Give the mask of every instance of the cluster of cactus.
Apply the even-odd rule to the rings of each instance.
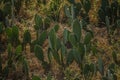
[[[60,68],[61,71],[66,70],[66,68],[70,66],[74,61],[78,64],[78,68],[79,67],[81,72],[80,72],[82,76],[85,80],[92,79],[96,74],[98,71],[101,75],[103,80],[110,79],[116,80],[115,68],[116,64],[112,63],[108,66],[107,71],[106,73],[104,70],[104,64],[103,60],[99,56],[97,63],[91,62],[88,60],[89,52],[90,54],[91,50],[94,55],[96,53],[96,49],[92,47],[91,39],[93,38],[93,34],[92,31],[88,30],[85,35],[85,36],[82,35],[82,31],[83,27],[81,22],[77,19],[74,19],[72,23],[72,31],[65,29],[64,28],[63,37],[61,40],[57,35],[57,31],[59,30],[59,25],[57,24],[47,33],[43,32],[40,37],[42,39],[37,42],[45,41],[47,38],[47,37],[42,38],[43,36],[43,33],[46,37],[48,35],[48,39],[49,45],[47,53],[47,57],[49,61],[46,61],[44,56],[44,52],[41,45],[38,43],[35,44],[34,50],[36,57],[40,60],[42,65],[45,70],[45,71],[49,69],[53,59],[59,64]],[[115,59],[115,54],[114,57]],[[34,76],[33,78],[35,78]],[[37,77],[36,78],[37,80]]]
[[[17,26],[13,26],[12,28],[6,28],[6,31],[5,29],[8,41],[8,43],[11,43],[15,48],[19,43],[20,45],[19,34],[19,30]]]
[[[51,48],[48,49],[48,53],[47,56],[49,57],[47,57],[49,61],[46,61],[44,57],[44,53],[42,47],[45,40],[47,39],[48,35],[47,31],[45,31],[41,33],[41,36],[40,34],[38,41],[37,39],[35,45],[34,43],[34,48],[35,56],[40,60],[42,65],[45,70],[45,74],[46,73],[50,70],[51,60],[51,52],[50,54]],[[54,43],[51,43],[51,46],[55,45],[53,44],[57,42],[54,42],[55,37],[55,33],[53,31],[52,33],[52,29],[49,33],[50,36],[51,34],[52,38],[52,42]],[[58,59],[57,59],[59,57],[55,55],[54,57],[57,57],[57,58],[55,58],[59,63]],[[57,31],[58,27],[57,29],[58,26],[56,26],[55,28]],[[54,38],[54,39],[53,40],[53,38]]]
[[[72,21],[73,20],[77,17],[81,17],[85,22],[89,23],[89,15],[88,15],[91,8],[91,1],[89,0],[79,0],[81,1],[76,3],[75,0],[68,0],[71,4],[71,6],[67,6],[66,4],[65,8],[65,12],[66,16],[70,19],[70,24]]]
[[[9,14],[10,16],[11,12],[11,8],[12,4],[14,6],[15,10],[16,15],[19,13],[22,6],[24,2],[27,3],[31,0],[3,0],[2,0],[0,1],[0,5],[2,3],[5,5],[3,9],[2,9],[5,14]],[[14,5],[12,3],[12,1],[14,2]]]
[[[102,77],[102,80],[117,80],[117,77],[115,71],[116,63],[119,67],[119,62],[118,62],[116,53],[113,53],[113,59],[114,63],[112,63],[108,66],[107,71],[106,73],[104,70],[104,63],[101,57],[99,57],[97,63],[92,62],[88,60],[89,55],[92,53],[96,53],[96,49],[94,48],[93,47],[91,41],[93,37],[93,34],[91,30],[86,30],[84,35],[83,36],[84,22],[89,23],[88,14],[91,8],[91,5],[90,0],[81,0],[81,2],[77,3],[76,4],[74,0],[67,0],[71,3],[70,7],[65,6],[65,10],[66,16],[70,18],[71,19],[71,23],[72,31],[65,29],[64,30],[62,39],[57,36],[57,33],[60,27],[57,23],[48,33],[47,30],[50,26],[50,20],[51,19],[47,18],[42,19],[42,17],[36,14],[35,17],[35,23],[34,28],[36,32],[36,40],[32,41],[30,32],[28,29],[24,31],[23,37],[22,41],[20,41],[19,36],[19,29],[17,26],[13,26],[10,28],[5,28],[5,31],[2,24],[0,22],[0,39],[3,32],[6,31],[7,39],[7,46],[8,59],[7,63],[5,67],[2,66],[2,61],[3,57],[0,51],[0,79],[6,79],[6,78],[10,72],[11,68],[16,70],[16,63],[20,62],[23,66],[23,70],[27,77],[28,77],[28,67],[27,62],[25,58],[22,53],[23,53],[24,49],[26,50],[26,45],[29,44],[31,48],[31,51],[34,51],[36,57],[40,60],[41,64],[45,70],[45,74],[46,72],[47,74],[51,67],[52,59],[54,59],[59,65],[61,70],[65,70],[68,67],[74,62],[78,63],[77,64],[80,69],[80,75],[81,73],[83,79],[87,80],[89,79],[91,80],[98,70]],[[102,0],[102,4],[100,9],[99,12],[99,17],[101,21],[105,22],[105,25],[106,23],[108,29],[108,33],[110,32],[110,28],[109,30],[110,25],[115,26],[115,25],[119,26],[120,22],[119,18],[120,16],[119,11],[120,13],[120,6],[117,1],[118,0],[114,0],[111,4],[108,0]],[[45,55],[44,57],[44,52],[42,47],[44,43],[48,38],[48,43],[49,43],[47,51],[47,61]],[[41,79],[36,76],[34,76],[32,80],[39,80]],[[82,20],[77,19],[78,15],[82,17]],[[58,1],[60,0],[56,0],[56,2]]]
[[[36,30],[37,34],[37,40],[39,38],[39,34],[43,31],[49,28],[50,26],[50,19],[47,17],[43,19],[42,18],[42,17],[37,14],[36,14],[34,19],[35,21],[34,29]]]
[[[44,54],[42,47],[40,45],[36,44],[34,48],[34,51],[35,55],[38,59],[39,60],[41,61],[42,66],[45,71],[44,72],[45,74],[49,72],[50,68],[50,60],[49,62],[45,61]]]
[[[9,43],[13,44],[11,45],[15,47],[18,45],[22,44],[22,49],[23,47],[22,51],[23,50],[25,49],[26,51],[26,46],[28,42],[30,46],[31,44],[31,35],[29,31],[30,30],[25,30],[23,35],[23,39],[22,42],[20,41],[19,36],[19,28],[16,26],[12,26],[14,27],[9,28],[11,27],[5,29],[7,37],[8,44]]]
[[[67,42],[70,42],[71,46],[71,49],[69,54],[67,54],[71,56],[68,56],[68,61],[69,65],[73,62],[71,61],[75,61],[78,65],[81,70],[81,72],[83,76],[86,80],[92,77],[95,72],[95,67],[94,63],[90,63],[90,64],[88,63],[87,58],[88,54],[91,49],[90,50],[91,44],[91,40],[93,36],[91,32],[86,32],[86,34],[84,38],[82,35],[82,29],[83,29],[79,20],[77,19],[76,19],[73,21],[72,28],[73,31],[69,33]]]
[[[22,45],[23,47],[23,51],[25,49],[26,51],[26,48],[27,42],[30,46],[31,44],[31,35],[29,30],[25,30],[25,31],[23,35],[23,41]]]
[[[24,46],[21,45],[26,45],[27,43],[31,43],[31,36],[29,31],[27,29],[24,33],[23,41],[21,42],[19,38],[19,28],[17,26],[13,26],[8,28],[4,28],[2,24],[0,24],[0,33],[1,33],[0,35],[4,33],[5,34],[1,36],[6,36],[6,42],[7,40],[6,45],[7,46],[9,47],[7,47],[8,59],[6,61],[7,63],[5,67],[2,66],[3,62],[2,63],[3,56],[2,58],[2,53],[5,53],[3,52],[1,53],[0,51],[0,79],[5,79],[7,78],[9,73],[11,73],[11,70],[14,71],[17,69],[17,63],[20,63],[22,66],[22,70],[26,77],[27,79],[28,77],[28,65],[26,60],[24,56],[23,55],[23,50]]]
[[[34,19],[35,21],[34,30],[35,28],[36,34],[36,40],[32,41],[31,44],[31,51],[33,51],[35,45],[37,44],[41,46],[42,46],[47,37],[47,30],[50,26],[50,19],[47,17],[43,19],[40,17],[42,16],[40,16],[37,14],[36,14]]]
[[[99,10],[98,9],[98,14],[99,22],[105,25],[107,29],[108,36],[108,40],[110,44],[113,42],[112,39],[112,34],[113,36],[115,32],[119,27],[120,29],[120,5],[118,1],[119,0],[112,0],[111,2],[108,0],[102,0],[101,2],[101,6]]]
[[[116,65],[117,64],[113,63],[109,64],[107,68],[107,71],[105,73],[104,69],[105,71],[104,64],[103,60],[99,57],[98,60],[98,69],[102,77],[102,80],[117,80],[117,75],[115,74],[116,68],[115,69]]]
[[[117,23],[120,22],[120,21],[117,20],[120,20],[120,5],[118,1],[119,0],[112,0],[111,2],[108,0],[102,0],[101,2],[101,6],[98,11],[98,13],[99,21],[104,23],[105,25],[106,23],[106,17],[108,21],[109,19],[109,23],[112,27],[116,28],[114,27],[117,27]]]
[[[24,2],[26,3],[30,1],[31,0],[0,0],[0,6],[2,3],[3,7],[0,8],[0,22],[4,23],[5,27],[9,27],[13,25],[10,25],[14,23],[12,22],[11,24],[9,20],[11,17],[12,21],[14,21],[12,20],[16,17],[15,16],[19,14],[22,6]]]
[[[17,69],[16,65],[17,63],[21,63],[21,64],[23,68],[22,69],[27,77],[28,77],[28,65],[26,60],[22,53],[23,53],[22,46],[22,44],[20,44],[19,35],[19,30],[17,26],[13,26],[12,28],[6,28],[5,30],[2,28],[0,30],[0,31],[4,33],[6,30],[7,40],[8,42],[5,44],[9,47],[7,47],[7,51],[8,59],[6,61],[7,63],[4,68],[2,65],[3,61],[2,63],[3,56],[2,58],[2,54],[0,51],[0,78],[1,80],[6,79],[8,75],[11,71],[11,70],[14,71]],[[1,28],[3,26],[0,26]]]
[[[42,46],[43,46],[44,42],[47,38],[48,33],[47,30],[50,26],[50,22],[49,18],[45,17],[47,18],[42,19],[41,16],[40,16],[37,14],[36,14],[34,19],[35,21],[34,29],[36,30],[36,40],[32,41],[31,44],[31,51],[34,51],[36,57],[41,61],[42,65],[45,70],[45,72],[46,74],[49,70],[50,66],[50,62],[46,62],[44,58]]]
[[[81,70],[83,70],[82,72],[87,80],[87,76],[89,75],[89,77],[93,75],[95,70],[94,69],[95,65],[92,63],[88,64],[85,58],[87,56],[87,52],[91,51],[90,50],[91,44],[91,40],[93,36],[90,32],[87,32],[84,38],[82,36],[82,25],[81,27],[80,23],[78,19],[76,19],[73,21],[72,30],[74,31],[70,32],[69,30],[65,29],[63,33],[63,39],[61,40],[56,34],[57,30],[58,32],[59,26],[60,25],[56,25],[49,31],[48,38],[49,43],[48,54],[47,52],[49,63],[47,62],[45,62],[44,57],[43,51],[41,47],[42,47],[41,45],[37,44],[36,45],[34,49],[36,57],[42,62],[42,64],[44,67],[43,63],[44,65],[45,63],[50,64],[51,62],[52,56],[56,62],[61,66],[62,70],[66,69],[70,65],[71,65],[74,60],[77,63]],[[68,51],[68,46],[64,44],[67,44],[68,43],[68,41],[71,47],[69,48],[70,50]],[[92,75],[91,73],[92,71]],[[85,63],[87,64],[84,64]]]
[[[5,80],[7,77],[9,73],[11,73],[12,70],[14,72],[17,68],[16,64],[17,66],[18,62],[20,66],[21,63],[23,72],[27,77],[28,79],[28,65],[26,60],[22,53],[22,47],[23,46],[19,45],[14,49],[16,50],[13,50],[13,46],[10,44],[8,44],[7,52],[8,58],[8,60],[6,60],[7,63],[4,68],[2,65],[2,60],[3,58],[1,53],[0,56],[0,75],[1,73],[0,78],[1,80]]]

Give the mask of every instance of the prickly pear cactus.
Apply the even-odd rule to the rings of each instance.
[[[110,26],[112,23],[113,25],[117,23],[116,22],[119,18],[120,20],[120,12],[119,14],[120,10],[119,7],[120,5],[117,0],[112,0],[111,4],[109,1],[110,0],[102,0],[101,3],[101,7],[99,9],[98,13],[99,21],[105,23],[106,16],[108,16],[110,22]]]
[[[65,5],[65,13],[68,18],[72,20],[69,21],[71,21],[70,24],[75,18],[80,17],[88,23],[89,23],[89,15],[88,15],[91,8],[91,1],[89,0],[81,0],[81,1],[76,3],[74,0],[68,0],[68,2],[72,5],[70,6]]]

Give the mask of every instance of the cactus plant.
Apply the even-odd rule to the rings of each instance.
[[[43,31],[45,32],[42,32],[38,40],[38,44],[41,46],[43,46],[44,43],[47,38],[47,31]]]
[[[0,34],[2,34],[3,30],[3,26],[1,22],[0,24]]]
[[[35,45],[34,52],[35,52],[35,56],[41,61],[43,62],[44,61],[44,57],[42,48],[38,45]]]
[[[29,43],[30,45],[31,41],[31,35],[29,31],[30,30],[25,30],[23,37],[23,43],[25,44]]]
[[[12,28],[6,28],[6,33],[8,38],[8,42],[12,43],[12,44],[14,47],[20,44],[19,35],[19,30],[17,26],[13,26]]]
[[[8,60],[7,58],[5,67],[2,67],[2,69],[0,73],[1,73],[1,75],[0,79],[3,78],[1,79],[6,79],[8,75],[8,73],[9,75],[11,71],[16,71],[17,69],[16,65],[18,65],[18,64],[23,66],[20,67],[24,67],[22,69],[24,74],[25,74],[28,79],[29,74],[28,73],[28,66],[27,61],[26,61],[24,56],[22,54],[22,45],[18,45],[15,49],[10,42],[9,44],[8,42],[7,50]],[[3,59],[1,56],[0,59]],[[0,67],[1,69],[1,65]]]
[[[43,31],[41,34],[40,36],[39,34],[39,38],[31,42],[30,46],[31,50],[30,48],[31,52],[33,51],[35,50],[33,50],[35,45],[38,44],[38,45],[43,46],[44,42],[47,38],[47,31]]]
[[[84,39],[84,44],[89,44],[93,36],[91,36],[93,35],[89,32],[88,31]]]
[[[68,0],[71,4],[71,5],[69,8],[66,4],[65,7],[65,13],[68,18],[69,18],[70,22],[71,23],[75,18],[80,17],[87,22],[88,25],[89,21],[89,15],[88,14],[91,8],[91,1],[89,0],[81,0],[81,1],[77,3],[73,0]]]
[[[73,22],[73,21],[75,18],[76,17],[75,12],[75,6],[72,4],[70,7],[66,6],[65,7],[65,13],[68,18],[69,18],[69,24],[72,25],[70,23]]]
[[[72,52],[68,52],[66,47],[63,41],[65,40],[61,41],[60,40],[57,36],[56,33],[57,29],[56,28],[56,24],[52,30],[51,28],[51,32],[50,30],[48,38],[49,40],[49,51],[48,55],[50,55],[50,53],[51,53],[53,57],[56,61],[61,67],[63,69],[64,69],[70,65],[73,61],[73,56],[71,56]],[[67,61],[66,59],[67,57]],[[72,61],[71,59],[72,57]]]
[[[35,55],[38,59],[39,60],[40,60],[42,65],[45,70],[45,74],[46,73],[49,71],[50,67],[50,63],[49,63],[44,60],[44,56],[43,51],[41,47],[41,46],[36,44],[34,48]]]
[[[70,50],[68,54],[67,55],[66,65],[68,66],[73,63],[74,59],[73,54],[74,56],[73,51],[74,50]]]
[[[69,38],[70,31],[69,31],[66,29],[64,29],[63,36],[63,42],[66,43],[68,42]]]
[[[42,80],[37,76],[33,76],[32,79],[33,80]]]
[[[37,14],[36,14],[34,19],[35,21],[35,27],[34,25],[35,30],[43,29],[42,28],[42,24],[43,24],[41,16],[40,16]]]
[[[99,10],[98,9],[98,13],[99,21],[104,23],[105,25],[106,20],[105,22],[106,18],[107,15],[108,18],[111,26],[112,25],[114,28],[116,23],[116,22],[119,18],[120,14],[118,13],[119,11],[119,7],[120,5],[117,0],[112,0],[111,4],[109,1],[110,0],[102,0],[101,2],[101,6]]]
[[[45,30],[49,28],[50,26],[50,20],[47,16],[45,19],[44,17],[43,24],[43,29]]]
[[[39,37],[39,35],[41,31],[43,28],[43,22],[41,16],[40,16],[37,14],[36,14],[34,19],[35,23],[34,28],[36,31],[37,40]]]
[[[109,43],[112,43],[111,35],[113,35],[115,31],[115,30],[119,28],[119,25],[118,24],[120,19],[119,8],[120,5],[117,0],[113,0],[110,4],[108,0],[104,0],[106,1],[102,0],[101,6],[98,12],[99,21],[103,22],[106,26],[108,35],[108,39]]]
[[[103,59],[102,61],[101,57],[99,57],[98,62],[98,68],[101,75],[104,76],[104,68]]]
[[[75,19],[77,20],[74,20],[72,28],[73,28],[73,32],[75,35],[77,39],[77,41],[80,41],[81,37],[81,33],[82,35],[81,31],[82,33],[81,28],[82,30],[79,20]]]
[[[26,30],[23,35],[23,41],[22,45],[23,43],[23,49],[24,47],[26,51],[26,45],[28,42],[30,46],[31,44],[31,35],[29,31],[30,30]]]

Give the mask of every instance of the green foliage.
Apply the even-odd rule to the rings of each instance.
[[[8,40],[11,41],[12,41],[12,29],[11,28],[7,28],[6,31],[7,37],[8,35]]]
[[[0,34],[2,34],[3,30],[3,25],[4,24],[0,23]]]
[[[91,8],[91,1],[89,0],[81,0],[81,1],[77,3],[73,0],[68,0],[71,4],[71,6],[69,6],[65,5],[65,13],[68,18],[69,18],[70,22],[68,23],[71,23],[75,18],[80,17],[84,20],[85,20],[88,25],[89,21],[89,15],[88,14]]]
[[[67,6],[65,6],[65,13],[68,18],[70,18],[71,17],[70,8]]]
[[[8,75],[8,73],[9,75],[12,70],[13,72],[17,70],[17,67],[15,67],[19,64],[23,65],[22,66],[23,73],[26,74],[24,75],[28,77],[29,73],[28,75],[28,66],[27,62],[22,54],[22,47],[23,46],[19,45],[15,48],[12,46],[13,45],[9,43],[7,49],[7,51],[8,59],[4,62],[8,63],[4,66],[6,67],[2,67],[2,66],[0,68],[1,72],[1,76],[0,79],[3,78],[1,79],[6,79]],[[4,59],[3,58],[3,56],[2,58],[0,53],[0,60]],[[2,62],[0,61],[1,62],[0,64],[1,66],[2,64]]]
[[[50,63],[46,62],[44,59],[44,54],[41,46],[40,46],[36,44],[34,48],[34,51],[35,55],[38,59],[39,60],[41,61],[42,66],[45,70],[45,74],[46,73],[49,71],[50,67]]]
[[[47,38],[47,31],[43,31],[45,32],[42,32],[38,40],[38,44],[41,46],[42,46]]]
[[[49,53],[47,54],[50,54],[51,53],[53,57],[56,61],[62,68],[66,68],[68,66],[72,63],[69,59],[71,59],[67,56],[71,56],[67,54],[67,49],[65,45],[63,43],[64,39],[62,42],[57,36],[56,33],[58,30],[59,26],[57,25],[55,26],[54,27],[54,28],[50,30],[48,38],[49,42]],[[60,54],[59,52],[60,50]],[[66,59],[67,57],[67,61]]]
[[[75,49],[73,49],[74,60],[75,60],[79,67],[81,65],[82,61],[80,56],[81,56],[79,51]]]
[[[69,37],[70,31],[69,31],[66,29],[64,29],[63,36],[63,42],[66,43],[69,41]]]
[[[23,42],[22,40],[23,50],[24,48],[26,51],[26,46],[28,42],[30,46],[31,44],[31,35],[29,31],[30,30],[25,30],[24,34],[23,35]]]
[[[72,4],[69,8],[66,4],[65,9],[65,13],[66,15],[69,19],[68,23],[71,25],[71,21],[72,23],[75,18],[76,18],[74,5]]]
[[[12,41],[18,40],[19,36],[19,30],[17,26],[13,26],[12,29],[12,36],[16,39],[14,40]]]
[[[111,25],[113,27],[113,29],[118,26],[116,24],[119,19],[120,14],[118,13],[120,10],[119,9],[120,4],[118,3],[118,0],[112,0],[112,2],[110,3],[109,0],[103,0],[101,1],[101,6],[100,9],[98,10],[98,17],[99,17],[99,20],[100,22],[106,23],[106,26],[108,26]],[[107,17],[107,19],[106,18]],[[108,20],[106,21],[106,20]],[[108,22],[109,21],[109,22]],[[109,25],[108,25],[109,24]]]
[[[8,44],[8,49],[7,47],[8,51],[7,49],[8,53],[8,58],[11,58],[12,56],[12,45],[10,44]]]
[[[55,49],[56,47],[56,43],[57,39],[56,36],[55,31],[56,30],[52,29],[51,30],[49,33],[48,40],[49,38],[49,44],[51,49]]]
[[[36,14],[34,19],[35,21],[35,26],[34,27],[36,31],[42,29],[42,26],[43,24],[41,16],[40,16],[37,14]]]
[[[43,21],[44,23],[44,28],[45,30],[49,28],[50,26],[50,22],[51,22],[49,18],[47,17],[43,19],[45,20]]]
[[[44,60],[43,52],[42,48],[38,45],[35,45],[34,52],[35,52],[35,56],[41,61],[43,62]]]
[[[11,15],[11,2],[7,1],[9,2],[6,2],[4,7],[2,11],[3,11],[3,13],[4,17],[8,15]]]
[[[112,56],[114,61],[116,62],[117,60],[117,55],[114,51],[112,54]]]
[[[84,67],[83,72],[85,80],[90,79],[91,79],[94,74],[95,74],[96,68],[95,64],[91,63],[92,64],[85,64]]]
[[[117,20],[117,27],[120,28],[120,20]]]
[[[29,31],[30,30],[25,30],[25,31],[23,35],[23,44],[25,44],[29,43],[30,45],[31,41],[31,35]]]
[[[85,64],[83,72],[85,77],[85,78],[89,77],[89,68],[90,68],[89,64]]]
[[[81,4],[82,3],[83,7],[86,13],[89,13],[90,10],[91,8],[91,1],[90,0],[82,0]],[[83,2],[83,3],[82,3]]]
[[[71,42],[72,46],[77,46],[77,40],[75,35],[74,34],[70,34],[69,37],[69,41]]]
[[[88,64],[86,63],[88,59],[86,58],[88,57],[87,52],[88,54],[90,49],[91,51],[90,47],[93,47],[89,44],[91,44],[91,39],[92,41],[93,36],[92,32],[89,30],[85,30],[86,35],[83,37],[82,35],[83,23],[81,23],[78,19],[74,19],[72,25],[73,23],[72,28],[72,32],[69,32],[69,31],[65,29],[63,33],[63,42],[67,43],[65,42],[69,41],[72,46],[70,49],[71,50],[67,53],[66,60],[67,58],[66,63],[66,65],[69,66],[74,60],[78,65],[78,66],[81,70],[81,75],[83,75],[85,79],[86,80],[91,78],[96,72],[96,64],[90,63],[92,64]]]
[[[32,79],[33,80],[42,80],[37,76],[33,76]]]
[[[54,27],[55,32],[57,32],[58,31],[60,26],[59,26],[57,23]]]
[[[102,60],[99,56],[98,63],[98,68],[101,75],[104,76],[104,65]]]
[[[117,55],[118,54],[114,51],[113,50],[112,56],[113,60],[116,65],[120,66]]]
[[[17,46],[15,51],[16,55],[21,55],[22,51],[22,46],[20,45],[18,46]]]
[[[27,61],[24,57],[23,59],[22,62],[23,68],[22,66],[23,72],[24,72],[26,77],[28,78],[29,76],[29,69]]]
[[[8,38],[8,42],[9,42],[14,46],[16,46],[20,43],[19,38],[19,30],[17,26],[13,26],[12,28],[6,28],[6,33]]]
[[[84,40],[84,44],[89,44],[92,38],[92,34],[90,32],[86,32],[88,33],[86,34]]]
[[[106,70],[106,75],[102,77],[102,80],[117,80],[117,77],[115,73],[115,65],[116,64],[113,63],[109,64],[109,66],[107,72]]]
[[[46,17],[45,19],[41,19],[43,18],[37,14],[36,14],[34,19],[35,21],[34,29],[36,30],[37,41],[38,40],[40,36],[40,32],[41,33],[46,30],[50,27],[50,19]]]
[[[14,11],[16,15],[19,13],[21,8],[24,3],[25,1],[25,3],[31,1],[29,0],[13,0],[14,2],[14,6],[12,3],[12,1],[10,0],[1,0],[0,3],[2,3],[3,2],[5,6],[3,7],[3,11],[5,15],[6,13],[6,16],[11,14],[11,6],[13,5],[14,7],[15,11]]]
[[[30,49],[32,53],[33,50],[35,45],[37,44],[41,46],[43,46],[44,43],[47,38],[48,34],[47,35],[47,31],[43,31],[37,40],[32,41],[30,45],[31,49]]]
[[[61,72],[62,70],[62,77],[64,76],[65,78],[64,70],[65,70],[74,62],[77,64],[80,69],[79,74],[73,79],[78,80],[79,78],[87,80],[92,80],[94,76],[96,76],[98,70],[100,72],[102,79],[103,80],[117,80],[116,67],[120,66],[119,65],[119,62],[116,51],[112,53],[113,60],[114,62],[109,64],[107,67],[104,67],[104,62],[101,57],[99,57],[97,63],[92,62],[90,58],[91,58],[92,55],[94,57],[99,56],[96,53],[98,52],[96,45],[94,45],[91,41],[93,37],[93,32],[87,28],[87,24],[89,23],[89,18],[88,14],[91,8],[91,1],[89,0],[80,0],[80,2],[76,3],[75,0],[67,0],[69,1],[71,5],[69,6],[65,5],[65,12],[66,16],[70,19],[71,26],[71,30],[64,29],[64,31],[61,38],[58,37],[57,33],[60,27],[57,23],[52,29],[48,30],[46,30],[50,27],[50,23],[51,19],[48,17],[56,18],[53,20],[58,20],[59,15],[61,7],[61,1],[63,0],[51,0],[50,4],[50,8],[51,14],[44,18],[43,17],[36,14],[34,19],[35,21],[34,30],[35,28],[37,39],[33,41],[32,42],[31,33],[29,30],[25,30],[23,37],[22,44],[20,43],[19,36],[19,29],[16,25],[10,28],[4,28],[3,27],[2,23],[0,23],[0,34],[4,33],[4,30],[5,29],[7,37],[8,43],[6,43],[7,45],[7,54],[8,58],[4,67],[3,66],[3,61],[2,63],[3,58],[1,52],[0,53],[0,80],[2,75],[2,79],[6,80],[6,78],[10,73],[11,69],[12,71],[16,71],[17,67],[16,66],[18,63],[22,65],[22,69],[25,76],[29,77],[29,69],[28,64],[26,59],[23,55],[22,53],[24,52],[23,49],[26,45],[28,43],[30,44],[31,50],[32,51],[34,51],[35,55],[40,62],[45,72],[45,75],[47,72],[47,79],[50,80],[52,79],[49,73],[51,66],[54,63],[52,59],[53,58],[60,67],[59,68]],[[110,35],[111,31],[111,30],[113,26],[115,27],[119,27],[120,22],[119,17],[120,7],[117,1],[117,0],[112,1],[110,4],[108,0],[102,0],[101,6],[99,10],[99,16],[100,20],[106,24],[107,30]],[[5,10],[1,10],[6,14],[4,14],[5,16],[10,13],[9,9],[7,9],[11,5],[11,3],[7,3],[7,0],[3,0],[5,1],[6,5],[5,6]],[[48,41],[48,48],[46,52],[43,51],[43,47],[44,43],[47,39]],[[37,76],[33,76],[31,80],[40,80],[42,79]],[[15,4],[16,7],[17,5],[19,9],[20,7],[18,6],[22,4],[20,2],[19,5]],[[48,4],[46,2],[42,1],[44,5]],[[81,17],[82,19],[81,20],[77,19],[77,17]],[[69,75],[68,71],[68,76],[74,75],[74,73],[73,73]],[[94,56],[91,54],[95,54],[95,55]],[[15,2],[17,4],[17,0]],[[46,55],[47,52],[47,56],[43,56]],[[18,1],[19,2],[23,1],[21,0],[22,1]],[[68,80],[71,78],[67,79]]]
[[[11,22],[7,23],[5,22],[8,21],[8,15],[10,20],[11,18],[13,20],[13,18],[19,14],[22,6],[23,6],[24,2],[28,2],[30,0],[0,0],[0,5],[3,7],[0,7],[0,12],[1,10],[0,15],[2,12],[2,15],[0,16],[2,24],[3,22],[5,27],[10,27],[11,26]],[[12,22],[13,22],[14,21],[12,21]],[[13,23],[12,24],[13,26]]]
[[[79,20],[75,19],[77,20],[74,20],[72,28],[73,28],[73,31],[77,39],[77,41],[80,41],[81,37],[81,33],[82,35],[81,31],[82,33],[80,24]]]
[[[66,63],[67,61],[66,65],[69,66],[71,63],[72,65],[73,60],[74,62],[74,57],[73,50],[70,50],[68,54],[67,53],[67,58]]]

